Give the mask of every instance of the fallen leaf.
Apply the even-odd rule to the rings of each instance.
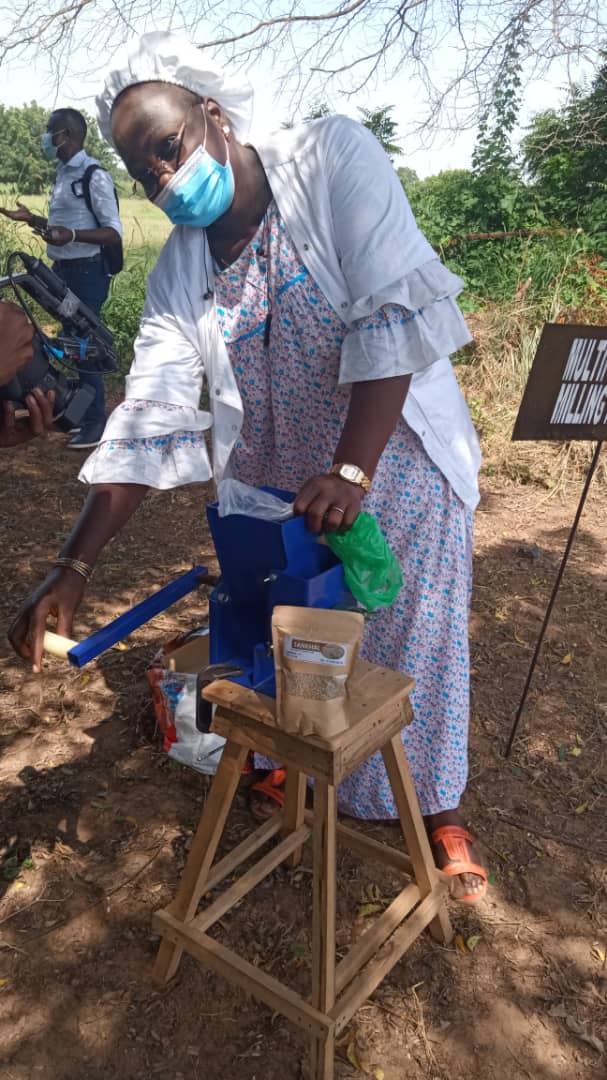
[[[567,747],[562,743],[558,748],[558,760],[562,762],[566,760],[567,756]]]
[[[517,766],[513,766],[511,769],[511,773],[518,778],[524,778],[526,774],[525,774],[524,770]]]
[[[586,812],[588,808],[588,804],[587,803],[583,804],[582,804],[575,808],[575,813],[578,814],[582,814]]]
[[[25,883],[22,881],[16,881],[13,886],[14,889],[21,889],[25,888]]]
[[[89,805],[94,808],[97,809],[106,809],[107,807],[101,802],[94,800],[92,800]]]
[[[581,736],[577,733],[576,733],[575,737],[577,745],[580,746],[584,746],[584,741]]]
[[[606,949],[598,946],[594,946],[592,950],[592,955],[597,959],[604,965],[606,964],[607,956]]]
[[[9,980],[8,978],[0,978],[0,989],[8,984]]]
[[[492,886],[496,886],[498,883],[497,875],[493,872],[489,872],[487,880],[488,880],[488,884]]]
[[[499,611],[498,610],[495,614],[495,618],[497,621],[504,622],[506,621],[506,615],[503,613]]]
[[[560,662],[561,664],[566,666],[571,664],[572,658],[571,654],[567,652],[563,657]]]
[[[385,1075],[384,1070],[380,1067],[375,1066],[373,1070],[372,1075],[376,1080],[385,1080]]]
[[[382,911],[383,909],[383,904],[378,902],[373,902],[369,903],[365,903],[358,908],[357,914],[362,917],[367,917]]]
[[[127,651],[129,647],[128,644],[123,641],[121,641],[117,643],[116,648],[120,651]]]
[[[91,675],[89,673],[85,673],[81,678],[80,682],[81,686],[85,686],[90,680],[91,679]]]
[[[578,757],[582,754],[582,750],[580,746],[575,746],[570,749],[570,755],[577,758]]]
[[[356,1046],[354,1042],[350,1042],[347,1047],[346,1053],[348,1061],[353,1067],[359,1071],[363,1071],[361,1067],[356,1050]]]
[[[472,935],[466,939],[466,946],[469,952],[473,952],[479,943],[481,939],[481,935]]]
[[[517,643],[521,645],[521,646],[528,647],[528,643],[522,638],[520,636],[515,629],[514,634],[514,639]]]
[[[460,952],[463,955],[467,955],[467,950],[465,940],[461,934],[457,934],[455,938],[455,944],[456,950]]]

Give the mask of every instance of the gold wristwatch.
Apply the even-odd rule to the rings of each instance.
[[[355,465],[347,463],[338,463],[333,465],[329,471],[332,474],[337,475],[348,482],[362,487],[365,493],[369,491],[371,487],[371,482],[362,469]]]

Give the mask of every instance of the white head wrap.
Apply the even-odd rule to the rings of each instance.
[[[103,91],[96,99],[99,125],[104,138],[112,145],[110,117],[113,105],[120,93],[131,86],[146,82],[162,82],[181,86],[202,97],[212,98],[222,107],[238,141],[244,141],[248,135],[252,117],[253,89],[245,78],[231,78],[205,51],[197,48],[186,38],[176,34],[156,31],[144,34],[132,40],[117,52],[106,74]]]

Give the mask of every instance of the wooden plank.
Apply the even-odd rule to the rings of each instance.
[[[215,888],[227,877],[234,873],[236,869],[277,834],[283,828],[283,812],[279,811],[218,862],[214,865],[205,884],[204,893],[210,892]]]
[[[350,722],[343,731],[327,739],[314,735],[304,737],[306,743],[335,753],[349,743],[355,730],[362,724],[363,729],[378,710],[407,698],[414,686],[414,680],[398,671],[381,667],[359,659],[348,681],[348,707]],[[275,699],[262,695],[251,689],[226,680],[216,680],[203,690],[203,695],[206,699],[223,708],[254,720],[277,731],[281,729],[277,726]]]
[[[325,1038],[318,1038],[313,1040],[311,1064],[311,1076],[312,1080],[334,1080],[334,1066],[335,1038],[332,1032]]]
[[[417,885],[409,884],[398,895],[381,915],[350,950],[338,965],[336,971],[336,991],[338,995],[355,975],[377,952],[384,943],[395,931],[404,919],[420,900],[420,893]]]
[[[405,839],[406,848],[412,860],[416,882],[419,886],[422,897],[428,894],[438,885],[440,881],[421,812],[400,735],[396,735],[382,748],[382,754],[391,785]],[[434,939],[448,945],[453,935],[449,917],[444,905],[429,928]],[[445,891],[441,884],[441,892],[444,896]]]
[[[412,714],[411,707],[407,699],[387,702],[382,709],[369,716],[368,721],[365,725],[359,725],[348,744],[343,747],[336,761],[333,774],[334,781],[337,785],[350,774],[410,722],[409,718]]]
[[[417,908],[393,934],[380,951],[352,981],[340,997],[330,1014],[336,1022],[335,1035],[339,1035],[349,1023],[353,1015],[368,998],[411,945],[435,917],[443,902],[443,889],[426,897]]]
[[[378,841],[362,833],[360,829],[353,829],[338,822],[337,827],[337,838],[346,847],[369,859],[376,860],[412,875],[413,871],[413,864],[408,854],[392,846]],[[437,867],[436,873],[439,880],[448,887],[452,884],[452,878]],[[310,823],[313,818],[312,811],[306,811],[305,820]]]
[[[412,779],[400,736],[395,736],[382,748],[382,754],[390,782],[408,852],[412,861],[416,881],[419,886],[422,897],[430,893],[436,880],[436,868]]]
[[[334,1026],[333,1020],[316,1009],[288,987],[199,930],[191,923],[184,925],[165,912],[163,932],[172,942],[185,949],[201,963],[260,1000],[312,1035],[327,1039]]]
[[[282,834],[285,835],[300,828],[304,822],[307,784],[306,774],[291,767],[287,771],[287,778],[285,788],[285,801],[284,805]],[[302,855],[302,845],[293,852],[288,861],[289,865],[294,868],[300,863]]]
[[[337,820],[336,789],[333,784],[317,780],[314,786],[312,917],[312,1005],[324,1013],[328,1013],[335,1003],[335,975],[336,873],[336,824]],[[311,1075],[314,1080],[332,1080],[334,1067],[334,1051],[333,1040],[314,1038],[311,1047]]]
[[[314,788],[313,865],[312,962],[312,1004],[325,1013],[332,1008],[335,998],[335,930],[336,908],[336,790],[334,786],[318,780]]]
[[[209,873],[241,775],[247,754],[247,749],[229,740],[225,745],[206,805],[202,813],[178,890],[168,909],[174,915],[183,922],[191,919],[196,910],[201,896],[204,892]],[[158,985],[163,985],[171,979],[176,972],[181,956],[181,948],[163,940],[159,948],[151,979]]]
[[[229,739],[237,739],[249,748],[287,766],[289,765],[315,778],[326,779],[332,775],[333,767],[333,756],[323,747],[319,747],[311,738],[291,735],[278,729],[262,724],[243,715],[231,712],[221,707],[216,710],[213,722],[213,731]]]
[[[377,861],[409,874],[413,873],[413,863],[406,853],[366,835],[359,830],[350,827],[338,822],[337,827],[337,841],[349,849],[366,858]],[[305,820],[309,820],[307,814]]]
[[[294,850],[302,845],[309,838],[311,830],[305,825],[287,836],[252,867],[237,881],[212,903],[195,916],[193,923],[199,930],[206,931],[284,861]],[[163,911],[155,913],[154,921],[161,931]]]

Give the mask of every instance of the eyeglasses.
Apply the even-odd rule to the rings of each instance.
[[[141,184],[147,198],[151,201],[155,201],[162,189],[160,179],[167,174],[174,175],[180,167],[185,133],[190,119],[191,110],[202,102],[196,102],[189,106],[183,122],[177,134],[162,141],[170,146],[163,156],[158,155],[158,165],[147,169],[140,176],[134,177],[135,183]]]

